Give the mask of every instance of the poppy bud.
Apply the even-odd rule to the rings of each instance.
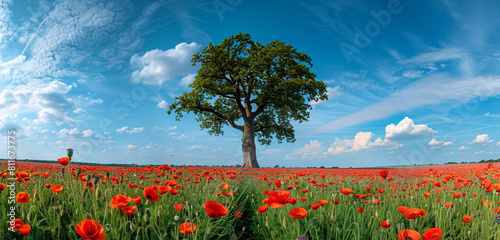
[[[137,226],[135,224],[131,223],[130,226],[131,231],[134,232],[137,230]]]
[[[79,167],[77,170],[76,176],[79,176],[81,172],[81,170]]]
[[[70,159],[73,155],[73,149],[67,149],[67,155]]]
[[[65,167],[61,168],[61,174],[64,174],[65,172],[65,168],[63,168]]]

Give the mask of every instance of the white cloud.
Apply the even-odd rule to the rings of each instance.
[[[451,141],[447,141],[449,142],[445,142],[444,141],[443,146],[448,146],[453,144],[453,142]]]
[[[73,113],[77,114],[81,114],[86,113],[86,111],[80,108],[76,108],[78,109],[73,110]]]
[[[169,127],[168,130],[174,130],[178,128],[175,124],[173,127]]]
[[[431,135],[438,132],[423,124],[415,125],[412,119],[406,117],[396,125],[391,124],[385,127],[386,134],[385,138],[392,140],[404,140],[423,137]]]
[[[184,42],[177,45],[175,48],[164,51],[157,49],[146,52],[143,56],[133,55],[130,61],[138,70],[134,71],[131,77],[134,83],[142,82],[146,84],[155,85],[161,85],[175,77],[180,76],[186,76],[195,70],[191,63],[191,60],[194,54],[200,49],[201,45],[194,42],[188,44]]]
[[[490,112],[486,112],[488,113],[484,114],[484,116],[489,117],[500,117],[500,114],[491,114]]]
[[[188,149],[191,150],[195,150],[205,148],[205,146],[201,145],[191,145],[193,146],[189,146]]]
[[[128,128],[128,126],[124,126],[124,127],[117,129],[116,128],[116,132],[121,133],[125,132]]]
[[[181,140],[190,141],[194,139],[194,138],[187,136],[184,134],[179,135],[181,136],[177,136],[173,135],[172,138],[172,139]]]
[[[80,136],[80,130],[79,132],[78,128],[69,129],[63,128],[65,129],[61,129],[57,134],[59,137],[60,138],[76,137]]]
[[[142,127],[138,127],[140,128],[134,128],[130,130],[126,130],[125,132],[130,134],[139,133],[143,131],[145,129]]]
[[[372,143],[371,140],[374,135],[372,132],[358,132],[353,139],[340,139],[336,138],[333,144],[330,146],[325,154],[339,154],[345,152],[351,152],[378,146],[386,146],[399,147],[400,145],[387,139],[382,140],[381,138],[377,138]]]
[[[491,141],[487,134],[480,134],[482,135],[477,135],[475,139],[471,142],[468,144],[485,144],[490,142],[494,142],[493,141],[492,139]]]
[[[295,149],[293,154],[287,154],[284,159],[288,159],[293,158],[299,156],[303,159],[312,158],[314,158],[320,154],[323,150],[322,143],[317,141],[318,140],[311,140],[309,144],[305,144],[304,148]]]
[[[67,85],[59,81],[53,81],[47,84],[35,80],[25,85],[21,85],[17,86],[12,89],[6,89],[0,92],[0,116],[9,115],[14,111],[19,114],[36,113],[39,117],[32,122],[36,124],[43,123],[55,123],[56,125],[60,125],[64,123],[72,124],[78,122],[75,120],[67,117],[70,107],[71,109],[74,105],[73,101],[65,95],[72,89],[72,85]]]
[[[465,150],[470,148],[463,146],[462,146],[459,148],[457,149],[460,150]]]
[[[500,142],[499,142],[495,145],[500,146]]]
[[[90,137],[94,135],[94,132],[90,129],[88,129],[82,132],[84,138],[85,137]]]
[[[130,145],[132,144],[126,146],[126,148],[130,150],[135,148],[138,146],[134,145]]]
[[[194,73],[192,73],[182,78],[179,84],[180,85],[186,87],[187,87],[194,81],[195,77],[198,74]]]
[[[334,87],[327,87],[327,94],[328,98],[327,102],[328,101],[340,98],[341,94],[340,86],[336,86]],[[324,103],[327,101],[321,100],[317,101],[310,101],[310,105],[313,106]]]
[[[402,76],[406,78],[417,78],[421,77],[424,72],[425,71],[417,70],[418,71],[408,70],[410,71],[405,71]]]
[[[13,15],[11,10],[9,9],[9,5],[12,4],[12,0],[3,0],[5,1],[0,1],[0,49],[3,49],[9,42],[13,40],[14,35],[16,31],[16,26],[12,20],[11,22],[12,15]]]
[[[157,104],[158,109],[159,108],[164,109],[168,108],[168,105],[167,101],[163,100]]]
[[[500,95],[500,76],[491,76],[467,78],[454,78],[447,75],[438,73],[422,78],[403,89],[393,93],[387,98],[349,115],[340,118],[324,125],[310,132],[312,133],[325,132],[370,121],[384,118],[405,111],[428,105],[433,105],[445,103],[462,103],[476,97],[488,97]]]
[[[434,139],[432,139],[428,144],[430,146],[434,146],[439,145],[444,142],[442,141],[438,141]]]
[[[12,70],[19,66],[20,65],[25,61],[26,57],[22,55],[20,55],[8,62],[4,62],[0,61],[0,73],[4,75],[10,75]],[[1,43],[1,35],[0,37],[0,45]],[[1,7],[0,10],[1,11]],[[1,29],[1,25],[0,26]]]

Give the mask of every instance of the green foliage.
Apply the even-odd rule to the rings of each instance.
[[[223,135],[223,126],[230,126],[243,132],[245,125],[253,130],[260,143],[269,145],[274,137],[280,144],[284,140],[291,142],[295,141],[294,129],[290,121],[306,122],[311,108],[309,101],[327,100],[326,86],[323,82],[314,80],[316,76],[308,67],[312,67],[311,58],[307,55],[298,51],[293,47],[277,40],[264,45],[251,40],[250,35],[241,33],[223,40],[219,45],[210,44],[192,59],[193,65],[199,64],[200,68],[194,81],[189,85],[193,90],[175,98],[175,102],[169,106],[168,114],[176,113],[176,120],[180,120],[184,113],[194,113],[202,129],[208,129],[208,134]]]

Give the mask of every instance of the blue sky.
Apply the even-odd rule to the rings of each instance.
[[[242,164],[241,132],[227,128],[224,136],[211,136],[201,130],[193,115],[187,115],[179,122],[166,113],[166,107],[174,101],[174,97],[186,92],[197,71],[197,67],[190,64],[191,57],[212,42],[218,44],[226,37],[242,32],[251,34],[253,40],[263,43],[280,40],[311,56],[317,79],[324,81],[328,88],[329,101],[313,102],[309,122],[295,125],[296,142],[256,147],[260,166],[321,166],[356,167],[473,161],[500,157],[500,18],[497,11],[500,7],[497,1],[394,1],[270,1],[112,1],[78,0],[46,1],[0,0],[0,135],[0,145],[6,146],[6,131],[14,127],[19,130],[18,158],[56,159],[65,155],[65,148],[75,148],[74,161],[109,163],[221,165]],[[7,158],[7,151],[0,151],[0,158]]]

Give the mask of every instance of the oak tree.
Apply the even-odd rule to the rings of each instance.
[[[168,115],[175,111],[177,122],[183,117],[183,113],[194,113],[202,129],[207,129],[210,135],[224,135],[223,126],[230,126],[242,132],[243,167],[259,167],[256,154],[255,136],[261,144],[269,145],[274,137],[279,143],[295,141],[294,129],[290,121],[304,122],[309,118],[310,101],[327,100],[325,83],[315,80],[316,76],[310,69],[312,65],[310,57],[291,46],[276,40],[265,45],[252,41],[250,35],[241,33],[224,39],[219,45],[210,44],[200,52],[193,56],[192,65],[201,65],[194,80],[189,86],[193,90],[175,98],[175,102],[169,106]]]

